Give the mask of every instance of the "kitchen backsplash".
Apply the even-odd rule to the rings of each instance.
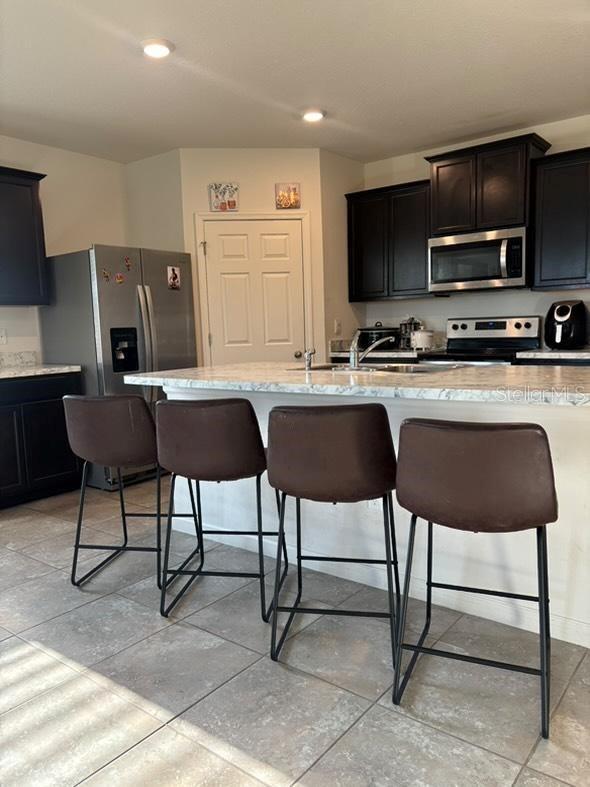
[[[9,367],[32,366],[39,364],[39,354],[35,351],[17,351],[13,352],[0,352],[0,369],[11,368]]]
[[[489,291],[454,294],[449,297],[430,297],[369,303],[365,304],[365,325],[369,326],[380,320],[385,325],[398,325],[400,321],[412,316],[423,321],[426,327],[437,332],[445,333],[447,319],[457,317],[489,317],[538,315],[544,318],[552,303],[562,300],[584,300],[590,309],[590,290],[556,291],[546,292],[515,289],[501,292]]]

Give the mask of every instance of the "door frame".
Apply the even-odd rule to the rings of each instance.
[[[295,221],[300,223],[302,246],[303,286],[304,349],[314,344],[313,318],[310,216],[308,211],[288,211],[288,215],[277,215],[277,213],[226,213],[208,212],[194,212],[195,256],[197,268],[198,302],[200,307],[201,353],[204,363],[212,366],[212,354],[208,339],[210,332],[209,301],[206,267],[206,256],[204,252],[205,231],[208,222],[255,221]]]

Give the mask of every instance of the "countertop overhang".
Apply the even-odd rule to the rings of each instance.
[[[125,382],[131,385],[156,386],[168,389],[191,389],[365,397],[369,398],[465,401],[478,401],[491,403],[590,406],[590,367],[538,366],[517,366],[463,367],[450,370],[415,374],[383,372],[350,372],[323,370],[289,369],[289,362],[261,362],[219,366],[210,366],[125,375]]]

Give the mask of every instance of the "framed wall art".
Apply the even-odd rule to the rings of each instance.
[[[235,212],[239,210],[239,184],[232,182],[221,182],[208,184],[209,202],[210,210],[214,212]]]
[[[278,209],[299,209],[301,206],[301,200],[300,183],[284,182],[275,184],[275,207]]]

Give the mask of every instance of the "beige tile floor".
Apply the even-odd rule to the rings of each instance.
[[[259,618],[256,581],[207,576],[197,583],[167,621],[159,616],[153,554],[126,553],[82,589],[71,587],[69,576],[76,512],[76,494],[67,494],[0,512],[0,785],[207,785],[225,787],[256,784],[373,787],[390,785],[558,787],[563,784],[590,787],[590,654],[582,648],[556,640],[553,645],[552,740],[538,739],[538,685],[534,677],[422,656],[400,708],[390,704],[391,672],[387,627],[384,621],[311,615],[299,617],[278,664],[268,658],[269,628]],[[430,641],[450,649],[536,665],[536,635],[439,607],[434,610]],[[315,605],[382,609],[386,601],[384,592],[328,575],[305,571],[304,596]],[[90,492],[88,537],[109,540],[118,533],[117,500],[111,494]],[[207,542],[209,566],[247,569],[256,562],[251,553]],[[129,489],[129,506],[147,513],[153,506],[154,488],[151,482]],[[130,540],[145,545],[153,536],[153,521],[138,518],[130,527]],[[424,605],[412,600],[409,624],[414,636],[419,628]],[[191,539],[179,533],[172,544],[176,556],[191,550]],[[87,567],[97,557],[83,553]],[[295,589],[289,577],[287,595]]]

